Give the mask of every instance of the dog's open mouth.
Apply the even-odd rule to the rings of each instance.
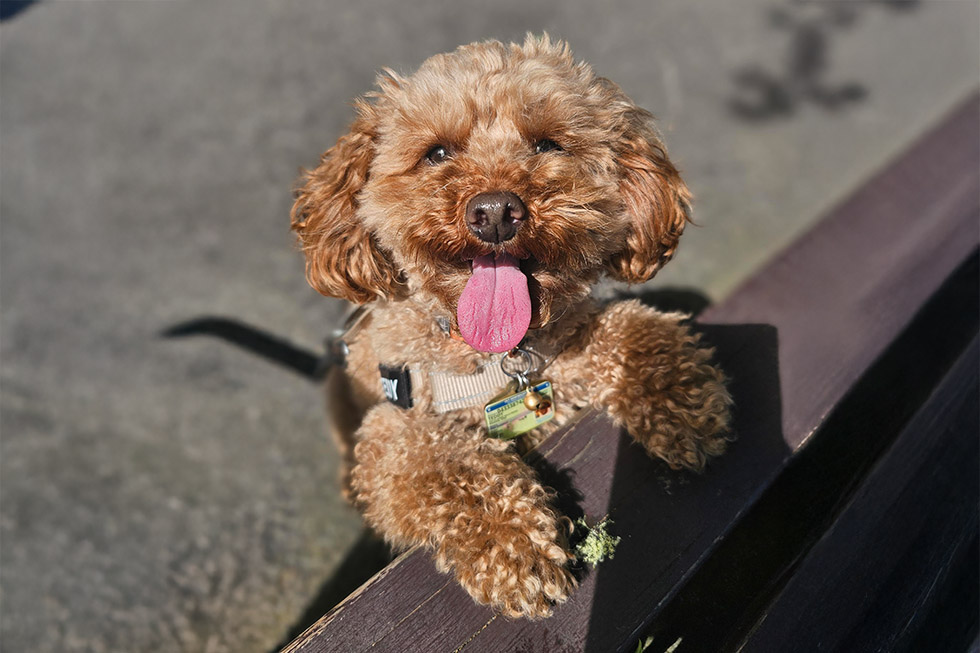
[[[518,345],[524,337],[529,327],[531,318],[531,302],[528,287],[528,279],[521,270],[518,259],[506,253],[481,255],[472,261],[472,274],[459,299],[457,306],[457,321],[462,337],[471,347],[484,352],[505,352]]]

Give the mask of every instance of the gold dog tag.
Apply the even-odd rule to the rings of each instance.
[[[484,410],[490,437],[508,440],[523,434],[553,419],[555,412],[552,385],[550,381],[541,381],[524,388],[519,388],[517,392],[500,397],[486,405]]]

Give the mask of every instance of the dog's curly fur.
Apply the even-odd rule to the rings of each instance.
[[[707,458],[725,450],[730,401],[722,375],[678,314],[661,314],[632,300],[601,306],[588,299],[591,285],[604,273],[631,284],[646,281],[672,256],[687,219],[690,195],[651,125],[651,116],[585,63],[576,63],[565,43],[529,36],[523,45],[481,42],[430,58],[409,78],[387,71],[379,78],[379,91],[356,103],[357,118],[350,129],[301,180],[291,218],[306,254],[308,282],[321,293],[375,306],[350,340],[348,367],[328,380],[333,428],[345,452],[347,492],[372,526],[399,548],[421,543],[433,549],[440,570],[451,570],[471,596],[511,616],[544,617],[574,589],[562,520],[551,505],[552,496],[518,454],[564,423],[576,408],[593,405],[608,411],[651,454],[678,468],[702,469]],[[516,443],[487,438],[480,406],[438,415],[431,409],[431,394],[422,388],[408,411],[385,402],[378,379],[378,363],[414,365],[461,374],[472,372],[489,357],[445,333],[436,320],[455,328],[456,307],[475,257],[503,251],[521,260],[532,300],[531,337],[560,352],[544,375],[553,382],[558,417]],[[499,244],[484,243],[467,228],[464,213],[471,197],[497,189],[516,193],[526,205],[528,216],[514,238]],[[445,147],[449,159],[435,164],[425,157],[435,145]],[[560,145],[561,150],[535,151],[544,138]]]

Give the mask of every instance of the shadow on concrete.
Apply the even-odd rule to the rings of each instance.
[[[698,290],[687,288],[662,288],[638,293],[621,292],[617,294],[617,299],[637,299],[649,306],[663,312],[679,312],[688,314],[693,317],[698,317],[710,304],[708,297]]]
[[[186,321],[166,328],[161,334],[164,338],[179,338],[204,335],[218,338],[274,363],[291,370],[312,381],[319,381],[324,379],[333,359],[328,352],[317,354],[298,347],[287,341],[238,320],[220,317],[205,316]]]
[[[757,64],[744,67],[734,72],[735,92],[728,102],[729,109],[737,117],[747,121],[757,121],[790,116],[803,104],[809,103],[829,111],[840,110],[862,101],[868,94],[867,87],[855,81],[828,81],[833,38],[858,23],[865,11],[877,6],[899,11],[908,11],[917,7],[919,0],[886,0],[876,3],[797,3],[770,9],[768,18],[772,28],[789,31],[789,43],[786,56],[776,71]]]
[[[394,559],[391,549],[369,529],[365,529],[337,567],[337,571],[323,584],[315,597],[290,629],[284,638],[270,653],[275,653],[288,645],[325,614],[351,594]]]
[[[208,336],[217,338],[294,372],[313,382],[322,381],[334,360],[329,347],[325,353],[318,355],[253,326],[231,318],[203,316],[173,325],[163,330],[161,336],[167,338],[182,338],[194,336]],[[279,651],[393,560],[394,556],[389,546],[366,527],[359,538],[351,547],[330,578],[325,581],[317,593],[291,627],[282,641],[272,651]]]

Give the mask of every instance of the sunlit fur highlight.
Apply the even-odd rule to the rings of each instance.
[[[357,116],[350,131],[301,180],[291,218],[306,255],[308,280],[319,292],[361,303],[374,302],[374,309],[350,339],[351,354],[345,374],[335,369],[328,384],[334,432],[345,455],[345,489],[373,527],[399,548],[419,544],[431,547],[440,569],[452,572],[471,596],[509,616],[543,617],[574,589],[565,539],[568,523],[552,508],[551,495],[519,455],[569,419],[574,410],[591,404],[607,411],[650,453],[677,468],[702,469],[708,458],[725,450],[730,401],[721,373],[679,315],[662,314],[632,301],[600,306],[587,299],[591,286],[603,273],[632,284],[648,280],[673,255],[688,216],[690,195],[652,126],[650,114],[634,105],[616,85],[595,75],[586,63],[575,62],[566,44],[529,36],[523,45],[483,42],[430,58],[410,77],[385,70],[376,91],[356,103]],[[462,374],[476,370],[488,357],[443,332],[439,319],[455,327],[456,303],[470,275],[470,260],[492,252],[506,252],[522,260],[532,299],[531,343],[560,352],[544,375],[554,383],[558,416],[548,425],[511,443],[486,438],[480,406],[440,415],[431,411],[431,393],[417,388],[412,409],[404,410],[382,402],[377,364],[407,365]],[[529,214],[513,239],[497,245],[482,242],[467,229],[464,210],[473,195],[500,189],[518,194]],[[451,154],[446,162],[430,163],[425,156],[437,144]],[[548,138],[563,149],[536,153],[534,144]]]

